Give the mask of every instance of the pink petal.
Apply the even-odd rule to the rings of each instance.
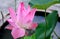
[[[22,14],[24,13],[22,13],[24,5],[24,4],[25,3],[21,2],[18,7],[17,12],[17,21],[21,21],[22,19]]]
[[[32,21],[34,17],[36,10],[35,8],[31,10],[28,15],[26,15],[25,19],[24,17],[24,22]]]
[[[13,22],[12,19],[8,19],[7,21],[9,22]]]
[[[29,20],[33,20],[36,10],[35,8],[33,9],[29,12],[28,17],[31,19]]]
[[[12,30],[14,27],[10,25],[9,25],[5,27],[5,29]]]
[[[21,8],[21,12],[23,17],[24,16],[28,13],[25,12],[27,11],[24,5],[24,3],[22,3]]]
[[[30,5],[28,5],[28,8],[23,10],[24,11],[23,16],[25,17],[28,13],[29,15],[30,9]]]
[[[25,30],[21,28],[14,28],[11,33],[13,37],[13,38],[17,38],[22,37],[25,35]]]
[[[27,12],[27,10],[24,6],[24,4],[25,3],[21,2],[18,8],[17,13],[17,21],[20,22],[18,21],[22,22],[21,21],[23,22],[23,18],[28,14],[30,7],[29,5],[28,8],[29,8]]]
[[[12,20],[15,22],[16,20],[16,15],[15,11],[11,8],[9,8],[9,12]]]
[[[14,22],[13,23],[12,19],[9,19],[6,21],[10,22],[8,23],[14,27],[16,26]]]
[[[27,11],[29,14],[30,10],[30,5],[28,5]]]
[[[35,28],[39,25],[36,23],[32,23],[29,29],[37,29]]]
[[[18,27],[19,28],[18,24],[17,23],[12,21],[12,19],[8,19],[7,21],[8,21],[10,25],[14,27]],[[19,23],[21,24],[20,21]]]

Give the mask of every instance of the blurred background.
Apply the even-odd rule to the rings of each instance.
[[[20,2],[24,2],[25,4],[25,6],[26,8],[30,0],[16,0],[16,4],[15,5],[15,0],[0,0],[0,14],[2,10],[4,16],[9,13],[8,10],[9,7],[13,7],[14,9],[17,8],[17,7]],[[37,21],[35,22],[39,23],[44,21],[44,17],[40,16],[35,16],[34,21]],[[59,37],[60,35],[60,22],[57,22],[57,23],[56,27],[54,31],[56,32]],[[53,39],[57,39],[57,38],[54,34],[53,32],[52,37],[53,35]],[[0,19],[3,19],[2,18],[1,13],[0,15]],[[0,22],[0,26],[2,23],[3,22]],[[59,10],[60,10],[60,9],[59,8]],[[1,21],[2,20],[0,20],[0,21]],[[39,22],[39,20],[40,20],[40,21]]]

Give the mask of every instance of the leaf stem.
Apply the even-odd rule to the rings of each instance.
[[[45,20],[46,24],[45,31],[45,39],[46,39],[46,35],[47,25],[46,14],[46,8],[45,10]]]

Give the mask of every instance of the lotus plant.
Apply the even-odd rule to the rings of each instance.
[[[36,28],[37,27],[37,23],[34,23],[33,20],[36,10],[35,8],[31,10],[30,7],[30,5],[28,5],[28,9],[27,7],[26,9],[23,2],[21,2],[18,7],[17,11],[15,12],[11,7],[8,9],[10,14],[10,18],[6,21],[8,21],[10,25],[5,28],[13,31],[11,31],[11,35],[12,35],[14,39],[18,39],[17,38],[25,36],[26,30],[27,29],[32,29],[32,30]]]

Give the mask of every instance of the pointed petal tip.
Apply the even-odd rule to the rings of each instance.
[[[14,8],[9,7],[8,10],[12,10]]]
[[[20,6],[25,4],[24,3],[24,2],[20,2]]]
[[[37,11],[37,8],[33,8],[33,10]]]
[[[24,2],[21,2],[21,4],[24,4]]]
[[[30,8],[30,5],[28,5],[28,8]]]

